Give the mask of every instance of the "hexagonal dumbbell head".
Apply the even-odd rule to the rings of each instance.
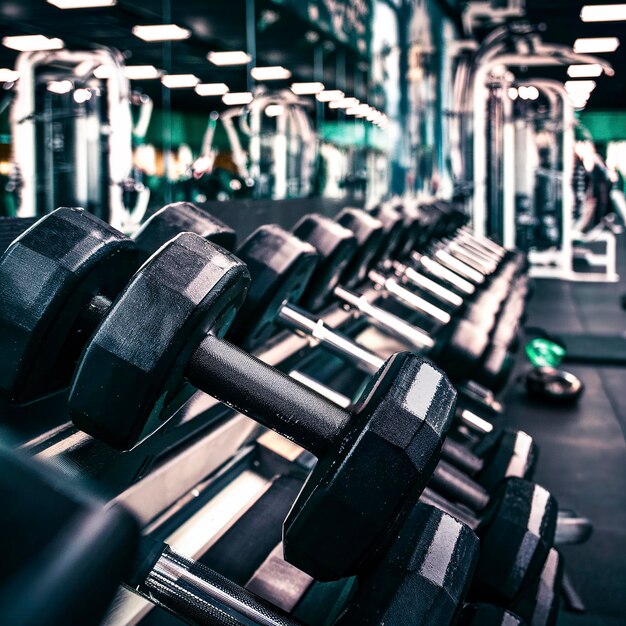
[[[357,240],[358,248],[347,267],[342,277],[342,284],[347,288],[351,288],[365,279],[369,268],[384,239],[384,231],[383,224],[363,210],[355,208],[344,208],[335,219],[338,223],[353,232]]]
[[[379,263],[395,255],[404,229],[404,221],[402,215],[393,208],[388,203],[384,203],[372,208],[371,215],[383,223],[384,240],[377,252],[372,260],[371,265],[375,266]]]
[[[352,231],[342,226],[330,218],[317,214],[309,214],[301,219],[293,229],[293,234],[302,240],[311,244],[317,250],[319,257],[316,269],[307,286],[301,300],[304,307],[312,311],[317,311],[328,305],[333,295],[333,290],[338,284],[348,264],[357,250],[358,246],[357,240]]]
[[[391,357],[371,381],[356,407],[356,414],[332,453],[319,460],[285,521],[283,532],[284,549],[287,560],[321,580],[328,580],[357,571],[387,539],[392,526],[403,523],[428,481],[439,459],[442,442],[454,413],[456,393],[443,372],[427,361],[409,353],[399,353]]]
[[[408,517],[397,537],[379,563],[371,570],[358,579],[358,589],[349,606],[336,623],[337,626],[388,624],[410,624],[415,625],[452,624],[461,607],[471,580],[479,549],[479,541],[471,529],[447,514],[425,504],[418,504]]]
[[[220,247],[209,245],[195,234],[183,233],[173,239],[138,270],[112,307],[83,353],[70,391],[70,409],[76,426],[124,450],[135,443],[144,427],[151,429],[159,420],[162,411],[181,386],[184,368],[203,337],[209,332],[220,334],[226,331],[245,296],[249,281],[249,275],[243,263]],[[110,390],[106,403],[98,402],[103,390]],[[150,335],[150,341],[142,340],[145,333]]]
[[[492,504],[485,513],[479,532],[482,541],[481,552],[472,593],[478,600],[495,598],[498,602],[507,605],[522,593],[540,574],[553,544],[558,512],[558,504],[552,495],[544,488],[534,483],[518,478],[508,478],[492,496]]]
[[[165,206],[150,217],[133,236],[143,261],[180,232],[193,232],[229,251],[234,249],[236,242],[236,234],[234,230],[207,212],[188,202],[176,202]]]
[[[555,626],[558,622],[562,578],[563,580],[563,563],[559,553],[555,548],[551,548],[540,573],[533,585],[510,608],[519,615],[531,626]]]
[[[130,239],[93,215],[77,208],[59,208],[36,223],[12,243],[0,259],[0,352],[2,356],[0,367],[0,391],[11,400],[22,402],[31,401],[68,385],[76,361],[82,348],[81,333],[75,332],[95,296],[102,294],[110,298],[115,297],[138,266],[136,247]]]
[[[302,241],[277,225],[266,225],[259,228],[246,239],[237,251],[237,255],[248,267],[252,281],[246,298],[231,328],[230,335],[236,343],[246,349],[250,350],[266,341],[276,330],[275,321],[282,304],[298,302],[315,268],[318,257],[315,247]]]

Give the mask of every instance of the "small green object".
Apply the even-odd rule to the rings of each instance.
[[[525,351],[528,358],[532,365],[536,367],[557,367],[562,361],[566,352],[562,346],[548,339],[542,338],[535,338],[527,343],[525,347]]]

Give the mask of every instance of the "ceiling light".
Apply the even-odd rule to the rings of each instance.
[[[68,93],[72,90],[73,86],[72,82],[68,80],[63,80],[59,81],[52,81],[48,82],[46,87],[48,91],[57,94],[64,94]]]
[[[324,84],[320,82],[303,82],[301,83],[293,83],[291,86],[291,90],[294,94],[299,95],[310,95],[317,94],[324,90]]]
[[[248,92],[236,92],[232,93],[223,94],[222,99],[223,103],[230,106],[238,105],[242,105],[249,104],[253,99],[252,93]]]
[[[595,81],[589,80],[575,80],[573,81],[566,81],[564,85],[566,90],[570,94],[590,94],[596,86]]]
[[[336,109],[345,109],[357,106],[361,103],[357,98],[350,97],[348,98],[343,98],[329,102],[329,108]]]
[[[71,9],[92,8],[107,7],[116,5],[117,0],[47,0],[48,3],[60,9]]]
[[[258,81],[275,80],[283,80],[291,78],[291,72],[287,69],[281,66],[268,66],[266,67],[256,67],[251,69],[251,77]]]
[[[159,78],[162,72],[152,65],[137,65],[135,66],[125,66],[124,71],[125,76],[131,80],[146,80]]]
[[[0,68],[0,82],[12,82],[16,81],[19,77],[19,72],[8,68]]]
[[[191,31],[173,24],[159,24],[157,25],[138,25],[133,27],[132,32],[136,37],[148,42],[177,40],[188,39],[191,35]]]
[[[589,5],[583,6],[580,13],[580,17],[583,22],[619,21],[626,20],[626,4],[605,4],[603,5]]]
[[[104,80],[104,79],[108,79],[113,77],[115,73],[115,68],[111,65],[100,65],[94,69],[93,73],[96,78]]]
[[[81,104],[90,100],[92,96],[92,92],[88,89],[81,88],[76,90],[73,95],[73,98],[76,103]]]
[[[537,88],[533,86],[529,86],[528,88],[527,86],[527,98],[530,100],[537,100],[539,96],[539,92]]]
[[[330,102],[336,100],[342,99],[344,97],[344,93],[339,90],[324,90],[316,95],[317,100],[321,102]]]
[[[567,73],[569,77],[576,78],[583,78],[596,77],[601,75],[603,70],[600,64],[581,64],[579,65],[572,65],[568,67]]]
[[[597,53],[614,52],[619,47],[620,43],[618,37],[599,37],[597,38],[580,38],[575,40],[574,47],[574,52],[579,53]]]
[[[49,38],[42,35],[27,35],[25,36],[7,36],[2,39],[3,45],[11,49],[23,52],[49,50],[60,49],[64,47],[64,42],[58,38]]]
[[[357,117],[367,117],[371,110],[370,106],[364,103],[362,104],[361,104],[356,107],[358,110],[356,114]]]
[[[358,106],[354,106],[345,110],[345,113],[348,115],[352,115],[356,116],[360,111],[360,107]]]
[[[229,87],[224,83],[205,83],[196,85],[195,90],[196,93],[201,96],[221,96],[229,92]]]
[[[270,104],[265,109],[265,114],[269,117],[276,117],[282,115],[285,111],[284,105],[279,104]]]
[[[168,88],[172,89],[177,88],[194,88],[199,82],[199,78],[192,74],[170,74],[168,75],[164,75],[161,79],[162,84]]]
[[[374,123],[382,116],[381,112],[373,108],[372,107],[366,119],[371,122]]]
[[[212,52],[208,53],[207,58],[209,61],[215,65],[221,66],[244,65],[250,62],[252,58],[250,55],[243,51],[228,51],[224,52]]]
[[[511,100],[516,100],[519,94],[518,93],[518,89],[514,87],[510,87],[507,91],[508,95]]]

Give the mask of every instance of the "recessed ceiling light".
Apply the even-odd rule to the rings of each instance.
[[[64,94],[68,93],[72,90],[73,86],[72,82],[68,80],[63,80],[59,81],[52,81],[48,82],[46,87],[48,91],[58,94]]]
[[[181,88],[192,88],[199,84],[199,78],[192,74],[170,74],[162,76],[161,81],[163,85],[170,89]]]
[[[587,5],[583,6],[580,13],[580,17],[583,22],[621,21],[626,20],[626,4],[604,4],[602,5]]]
[[[211,52],[207,54],[207,59],[215,65],[221,66],[240,65],[244,65],[250,62],[252,57],[244,51],[226,51],[224,52]]]
[[[324,90],[324,84],[320,82],[303,82],[301,83],[293,83],[291,86],[291,90],[294,94],[299,95],[310,95],[317,94]]]
[[[316,95],[316,99],[321,102],[330,102],[336,100],[342,99],[344,97],[344,93],[339,90],[324,90]]]
[[[48,3],[60,9],[70,9],[93,8],[108,7],[116,5],[117,0],[47,0]]]
[[[596,38],[580,38],[575,40],[574,47],[574,52],[579,53],[597,53],[614,52],[619,47],[620,43],[619,39],[616,37],[600,37]]]
[[[19,72],[8,68],[0,68],[0,82],[12,82],[16,81],[19,77]]]
[[[127,78],[131,80],[143,80],[156,79],[161,76],[161,71],[151,65],[138,65],[134,66],[124,66],[124,73]]]
[[[566,81],[564,85],[567,92],[571,94],[581,94],[583,93],[590,94],[596,86],[595,81],[589,80],[574,80],[572,81]]]
[[[259,81],[278,80],[283,80],[291,78],[291,73],[288,69],[281,66],[268,66],[266,67],[256,67],[251,69],[251,75],[254,79]]]
[[[222,100],[225,104],[230,106],[241,105],[249,104],[253,99],[252,93],[248,92],[235,92],[233,93],[227,93],[222,96]]]
[[[198,95],[203,96],[221,96],[229,92],[229,87],[224,83],[205,83],[196,85],[195,90]]]
[[[597,77],[601,75],[603,71],[601,65],[597,64],[581,64],[577,65],[572,65],[568,67],[567,73],[569,77],[576,78],[584,78]]]
[[[158,25],[138,25],[133,27],[132,32],[135,36],[147,42],[188,39],[191,35],[191,31],[173,24],[160,24]]]
[[[59,49],[63,48],[64,44],[63,40],[56,38],[49,38],[42,35],[28,35],[24,36],[7,36],[2,39],[3,45],[11,49],[23,52],[49,50]]]
[[[336,109],[345,109],[358,106],[361,102],[356,98],[351,97],[347,98],[343,98],[335,100],[329,102],[329,108]]]
[[[115,73],[115,68],[111,65],[100,65],[94,69],[93,73],[96,78],[104,80],[113,77]]]
[[[269,117],[276,117],[282,115],[285,111],[285,107],[281,104],[269,104],[265,109],[265,114]]]

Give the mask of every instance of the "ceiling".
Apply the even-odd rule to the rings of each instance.
[[[612,77],[602,76],[595,79],[597,85],[587,104],[586,110],[626,109],[626,22],[585,23],[581,21],[579,15],[583,4],[609,4],[614,0],[589,0],[582,2],[575,0],[526,0],[528,20],[534,24],[545,24],[543,39],[547,42],[560,43],[572,46],[576,38],[584,37],[598,37],[617,36],[622,44],[615,52],[599,55],[613,66],[616,74]],[[562,80],[567,80],[566,67],[544,71],[544,75]]]
[[[82,48],[96,43],[117,48],[123,52],[129,64],[152,64],[171,73],[194,73],[204,82],[225,82],[232,91],[246,91],[246,73],[244,67],[218,68],[206,61],[206,53],[213,50],[246,49],[246,0],[119,0],[116,7],[62,11],[42,0],[3,0],[0,4],[0,27],[3,35],[40,33],[60,37],[71,47]],[[284,0],[256,0],[257,46],[257,65],[284,65],[292,71],[294,80],[310,81],[318,79],[313,70],[315,47],[322,56],[323,82],[366,100],[368,87],[363,66],[365,59],[353,49],[319,30],[312,29],[299,12],[292,10]],[[568,0],[526,0],[528,18],[532,23],[545,25],[544,40],[571,45],[577,37],[618,36],[623,43],[615,53],[604,55],[617,71],[613,78],[600,77],[587,105],[590,110],[626,108],[626,22],[600,23],[583,23],[578,16],[583,2]],[[167,44],[143,42],[131,34],[132,25],[173,22],[192,30],[193,36],[189,40]],[[202,98],[189,89],[168,91],[173,108],[203,111],[223,108],[218,97]],[[137,85],[151,96],[158,107],[165,92],[158,81],[138,81]],[[0,45],[0,67],[13,67],[16,53]],[[546,71],[546,75],[565,80],[567,76],[565,68]],[[345,80],[337,80],[337,68],[343,66],[345,58]],[[292,81],[272,82],[273,87],[287,86]],[[316,34],[324,45],[309,42]],[[268,25],[267,15],[277,19]],[[595,0],[586,3],[601,3]]]
[[[80,49],[97,44],[116,48],[124,54],[128,65],[151,64],[170,73],[193,73],[204,82],[225,82],[232,92],[247,91],[245,66],[219,68],[206,61],[208,51],[246,50],[246,0],[118,0],[117,6],[97,9],[61,10],[42,0],[5,0],[0,3],[0,31],[4,35],[32,34],[37,33],[62,38],[68,46]],[[287,87],[291,82],[319,80],[313,71],[315,47],[322,56],[323,82],[332,87],[336,86],[337,65],[345,66],[345,79],[339,87],[366,100],[364,58],[354,49],[320,31],[313,29],[294,11],[279,5],[278,0],[256,0],[256,32],[257,66],[283,65],[292,71],[293,78],[287,81],[272,81],[272,87]],[[131,30],[135,24],[175,23],[192,31],[192,38],[168,43],[145,42],[132,35]],[[173,108],[204,111],[224,108],[219,97],[201,97],[189,89],[173,89],[168,92]],[[165,91],[158,80],[133,82],[149,95],[158,107]],[[13,67],[17,53],[0,45],[0,67]],[[317,36],[319,43],[311,42]]]

